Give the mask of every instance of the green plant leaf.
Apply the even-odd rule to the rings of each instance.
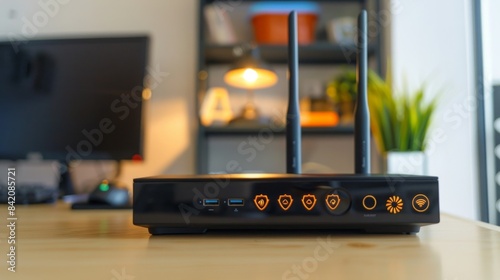
[[[381,121],[381,102],[376,98],[378,97],[370,96],[369,100],[371,124],[372,133],[376,141],[379,151],[385,151],[386,149],[384,139],[383,141],[382,129],[380,125]]]
[[[385,81],[372,71],[368,71],[368,89],[369,93],[368,98],[370,113],[372,133],[377,143],[377,147],[382,154],[388,151],[421,151],[425,149],[425,142],[428,131],[431,124],[433,115],[437,106],[437,96],[430,102],[425,105],[426,88],[423,84],[418,90],[411,92],[404,90],[399,94],[395,95],[392,90],[390,83]],[[344,74],[342,79],[336,82],[345,82],[349,87],[345,86],[343,92],[354,92],[357,90],[355,84],[356,75],[354,71]],[[389,71],[386,76],[388,82],[392,78]],[[338,95],[351,95],[348,93],[339,93]],[[337,90],[340,88],[337,83]]]

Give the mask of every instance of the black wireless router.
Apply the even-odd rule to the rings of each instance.
[[[416,233],[422,226],[440,222],[439,205],[438,178],[429,176],[393,175],[380,175],[370,174],[370,151],[369,114],[367,100],[367,12],[362,11],[358,19],[359,26],[357,64],[358,94],[355,117],[355,174],[341,175],[301,174],[301,132],[298,105],[298,58],[296,13],[292,12],[289,17],[289,103],[287,115],[287,174],[243,174],[180,176],[160,176],[134,179],[133,200],[133,224],[149,228],[150,234],[202,233],[209,229],[307,229],[356,230],[381,233]]]

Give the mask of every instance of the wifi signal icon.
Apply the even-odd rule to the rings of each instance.
[[[417,199],[416,202],[417,206],[418,205],[421,209],[423,205],[427,202],[426,200],[421,198],[422,199]]]
[[[412,205],[414,210],[418,212],[426,212],[429,207],[430,202],[428,198],[428,197],[423,194],[419,194],[415,195],[412,201]]]

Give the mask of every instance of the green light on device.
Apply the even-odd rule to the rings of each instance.
[[[109,184],[105,183],[101,183],[99,186],[99,189],[104,192],[108,191],[109,189]]]

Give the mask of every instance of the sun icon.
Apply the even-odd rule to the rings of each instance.
[[[386,205],[387,209],[390,213],[395,214],[399,213],[402,209],[403,207],[403,203],[402,199],[398,196],[392,196],[387,200]]]

